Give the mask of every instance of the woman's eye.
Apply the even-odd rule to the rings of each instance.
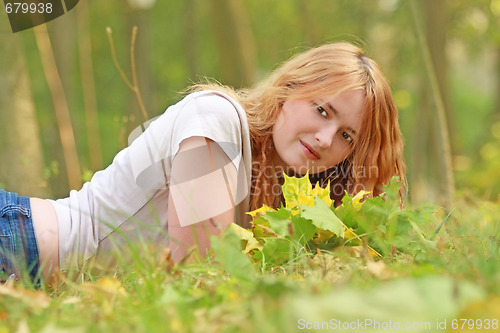
[[[321,115],[325,117],[328,115],[327,111],[322,107],[321,106],[317,106],[316,111]]]
[[[353,140],[351,136],[345,132],[342,132],[342,136],[343,138],[346,142],[351,143]]]

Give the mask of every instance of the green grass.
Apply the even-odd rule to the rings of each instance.
[[[316,325],[330,325],[330,331],[345,332],[391,332],[391,329],[368,329],[374,326],[352,329],[336,329],[342,322],[355,323],[370,320],[381,325],[412,323],[422,328],[393,332],[439,332],[437,324],[445,322],[450,332],[452,323],[467,331],[467,325],[452,319],[500,319],[499,223],[500,219],[500,205],[492,202],[457,199],[457,205],[434,238],[434,232],[448,214],[441,208],[414,207],[405,209],[406,214],[415,217],[410,226],[395,233],[372,233],[368,243],[384,253],[384,257],[376,261],[366,254],[353,252],[349,246],[338,246],[312,252],[302,251],[290,260],[273,266],[272,261],[261,260],[254,263],[240,251],[239,239],[229,232],[216,241],[214,255],[201,262],[174,266],[169,260],[158,261],[160,249],[150,246],[140,247],[141,255],[131,264],[120,264],[116,270],[98,273],[85,272],[78,284],[65,279],[55,286],[36,291],[19,283],[9,287],[0,287],[0,332],[247,332],[273,332],[308,331]],[[385,253],[384,246],[398,243]]]

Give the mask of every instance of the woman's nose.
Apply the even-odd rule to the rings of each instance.
[[[317,142],[319,147],[323,149],[327,149],[330,148],[333,142],[336,132],[337,134],[338,126],[334,125],[329,125],[331,126],[325,126],[319,129],[316,133],[315,138]]]

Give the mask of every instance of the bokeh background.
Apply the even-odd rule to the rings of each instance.
[[[108,166],[118,151],[126,146],[128,134],[147,117],[155,117],[181,98],[181,92],[191,84],[208,77],[229,85],[244,87],[257,82],[290,56],[309,47],[332,41],[350,41],[359,45],[380,64],[391,84],[400,113],[400,122],[406,142],[406,158],[411,202],[446,204],[455,196],[500,201],[500,0],[239,0],[194,0],[176,1],[154,0],[82,0],[75,8],[63,16],[42,26],[12,34],[5,10],[0,14],[0,188],[26,195],[56,198],[67,196],[69,189],[79,188],[94,172]],[[107,31],[110,27],[117,60],[128,80],[133,83],[132,63],[136,66],[137,82],[147,115],[142,111],[136,93],[130,89],[114,63]],[[133,58],[131,48],[132,28],[138,27]],[[446,122],[439,122],[440,111],[445,117]]]

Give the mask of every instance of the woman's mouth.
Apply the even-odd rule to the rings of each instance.
[[[321,158],[320,154],[316,152],[313,148],[306,143],[303,142],[299,140],[303,151],[307,158],[311,159],[312,160],[317,160]]]

